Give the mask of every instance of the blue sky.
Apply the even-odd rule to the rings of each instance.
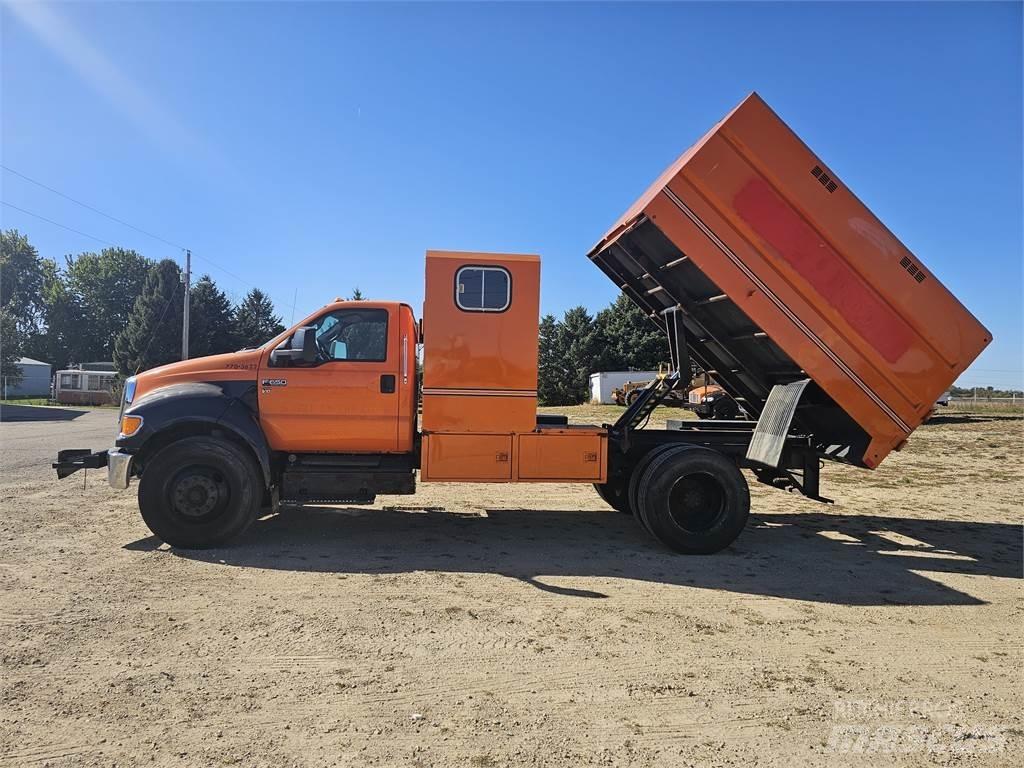
[[[345,4],[79,3],[1,7],[2,164],[193,252],[195,272],[208,271],[235,298],[254,284],[269,291],[287,323],[297,293],[295,318],[357,285],[370,297],[422,302],[422,260],[426,248],[538,252],[543,256],[542,310],[558,314],[578,302],[595,311],[614,298],[615,288],[584,258],[591,245],[669,162],[752,89],[759,93],[995,334],[995,342],[961,383],[1022,387],[1022,5],[973,3],[851,4]],[[180,258],[176,250],[2,171],[2,200],[83,232],[158,257]],[[102,244],[4,206],[1,226],[19,228],[49,257],[101,248]]]

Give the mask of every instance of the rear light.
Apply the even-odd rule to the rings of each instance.
[[[119,437],[123,438],[130,437],[137,433],[143,424],[143,417],[135,415],[126,415],[122,417],[120,425],[120,433]]]

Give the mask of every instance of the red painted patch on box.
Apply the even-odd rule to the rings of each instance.
[[[780,198],[764,180],[757,178],[750,180],[734,198],[734,207],[744,221],[808,282],[822,298],[829,302],[863,338],[890,363],[896,362],[910,347],[912,340],[911,331],[900,317],[877,296],[830,245],[824,242],[799,214]]]

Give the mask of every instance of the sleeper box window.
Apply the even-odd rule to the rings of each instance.
[[[499,267],[485,267],[467,266],[459,269],[456,275],[456,303],[459,308],[466,311],[487,312],[502,312],[510,306],[511,279],[507,270]]]

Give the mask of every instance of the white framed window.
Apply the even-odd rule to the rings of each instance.
[[[455,304],[464,311],[479,312],[503,312],[510,306],[511,296],[511,276],[504,267],[476,266],[463,266],[457,271],[455,281]]]

